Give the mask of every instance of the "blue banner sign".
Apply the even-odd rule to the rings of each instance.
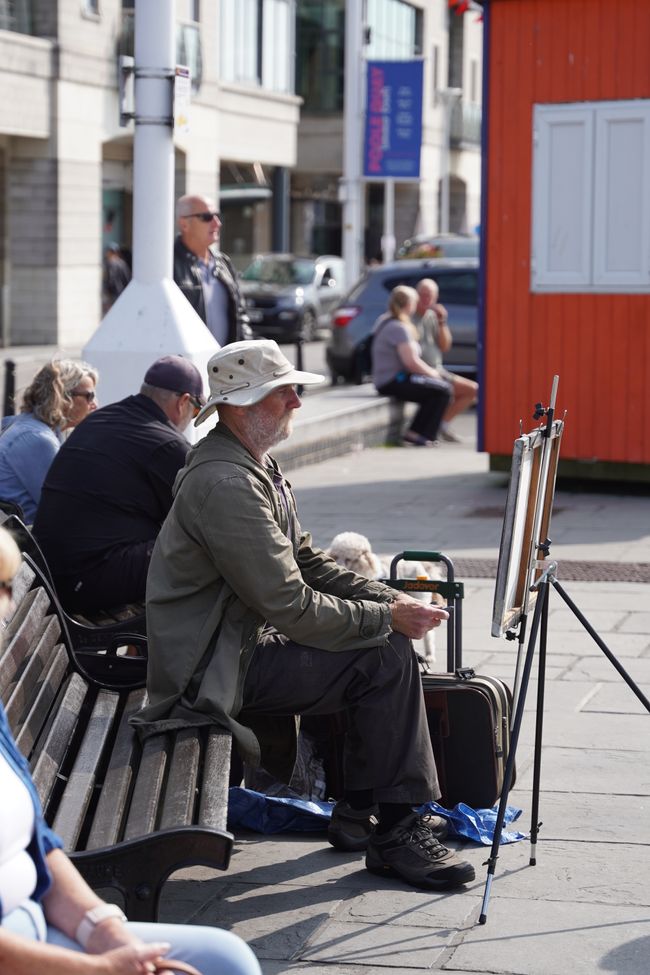
[[[365,178],[406,180],[419,178],[422,134],[422,104],[423,60],[403,61],[367,61],[367,92],[363,174]]]

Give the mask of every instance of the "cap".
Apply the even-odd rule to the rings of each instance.
[[[167,355],[158,359],[150,366],[145,375],[144,382],[148,385],[178,393],[188,393],[203,405],[206,401],[203,390],[203,382],[199,370],[190,360],[179,355]]]
[[[215,411],[219,403],[239,406],[253,406],[277,387],[294,384],[311,385],[323,382],[325,377],[313,373],[296,370],[274,340],[250,340],[228,344],[212,356],[208,364],[208,374],[210,393],[207,404],[196,417],[195,426],[202,422]]]

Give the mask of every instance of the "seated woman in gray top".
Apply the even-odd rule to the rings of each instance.
[[[397,286],[390,294],[388,313],[379,318],[373,329],[372,358],[372,379],[379,393],[402,401],[419,403],[419,408],[403,439],[406,444],[418,446],[430,446],[436,443],[440,424],[451,395],[451,386],[436,369],[428,365],[422,358],[417,331],[411,320],[418,301],[417,291],[409,287]]]
[[[27,523],[32,524],[37,509],[45,476],[60,446],[63,432],[78,425],[89,413],[97,408],[95,388],[98,377],[97,371],[85,362],[62,359],[48,363],[40,369],[24,393],[21,411],[17,416],[5,418],[0,439],[0,499],[12,501],[20,505]]]

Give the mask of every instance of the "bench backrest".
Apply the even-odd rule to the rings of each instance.
[[[34,569],[24,562],[14,581],[15,608],[5,627],[3,648],[0,652],[0,695],[18,746],[29,762],[47,820],[62,838],[67,851],[97,849],[166,828],[194,824],[224,829],[224,802],[212,803],[212,779],[223,793],[223,771],[229,764],[230,736],[218,729],[193,729],[167,735],[157,735],[142,746],[129,723],[129,717],[143,705],[145,687],[106,688],[92,676],[80,672],[74,656],[61,641],[61,626],[46,590],[39,584]]]

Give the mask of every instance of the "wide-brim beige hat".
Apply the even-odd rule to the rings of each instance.
[[[252,406],[278,387],[288,385],[314,385],[323,382],[326,377],[314,373],[297,370],[284,355],[274,340],[251,340],[228,344],[212,356],[208,364],[208,374],[210,393],[207,403],[199,413],[194,422],[195,426],[203,422],[222,404],[238,406]]]

